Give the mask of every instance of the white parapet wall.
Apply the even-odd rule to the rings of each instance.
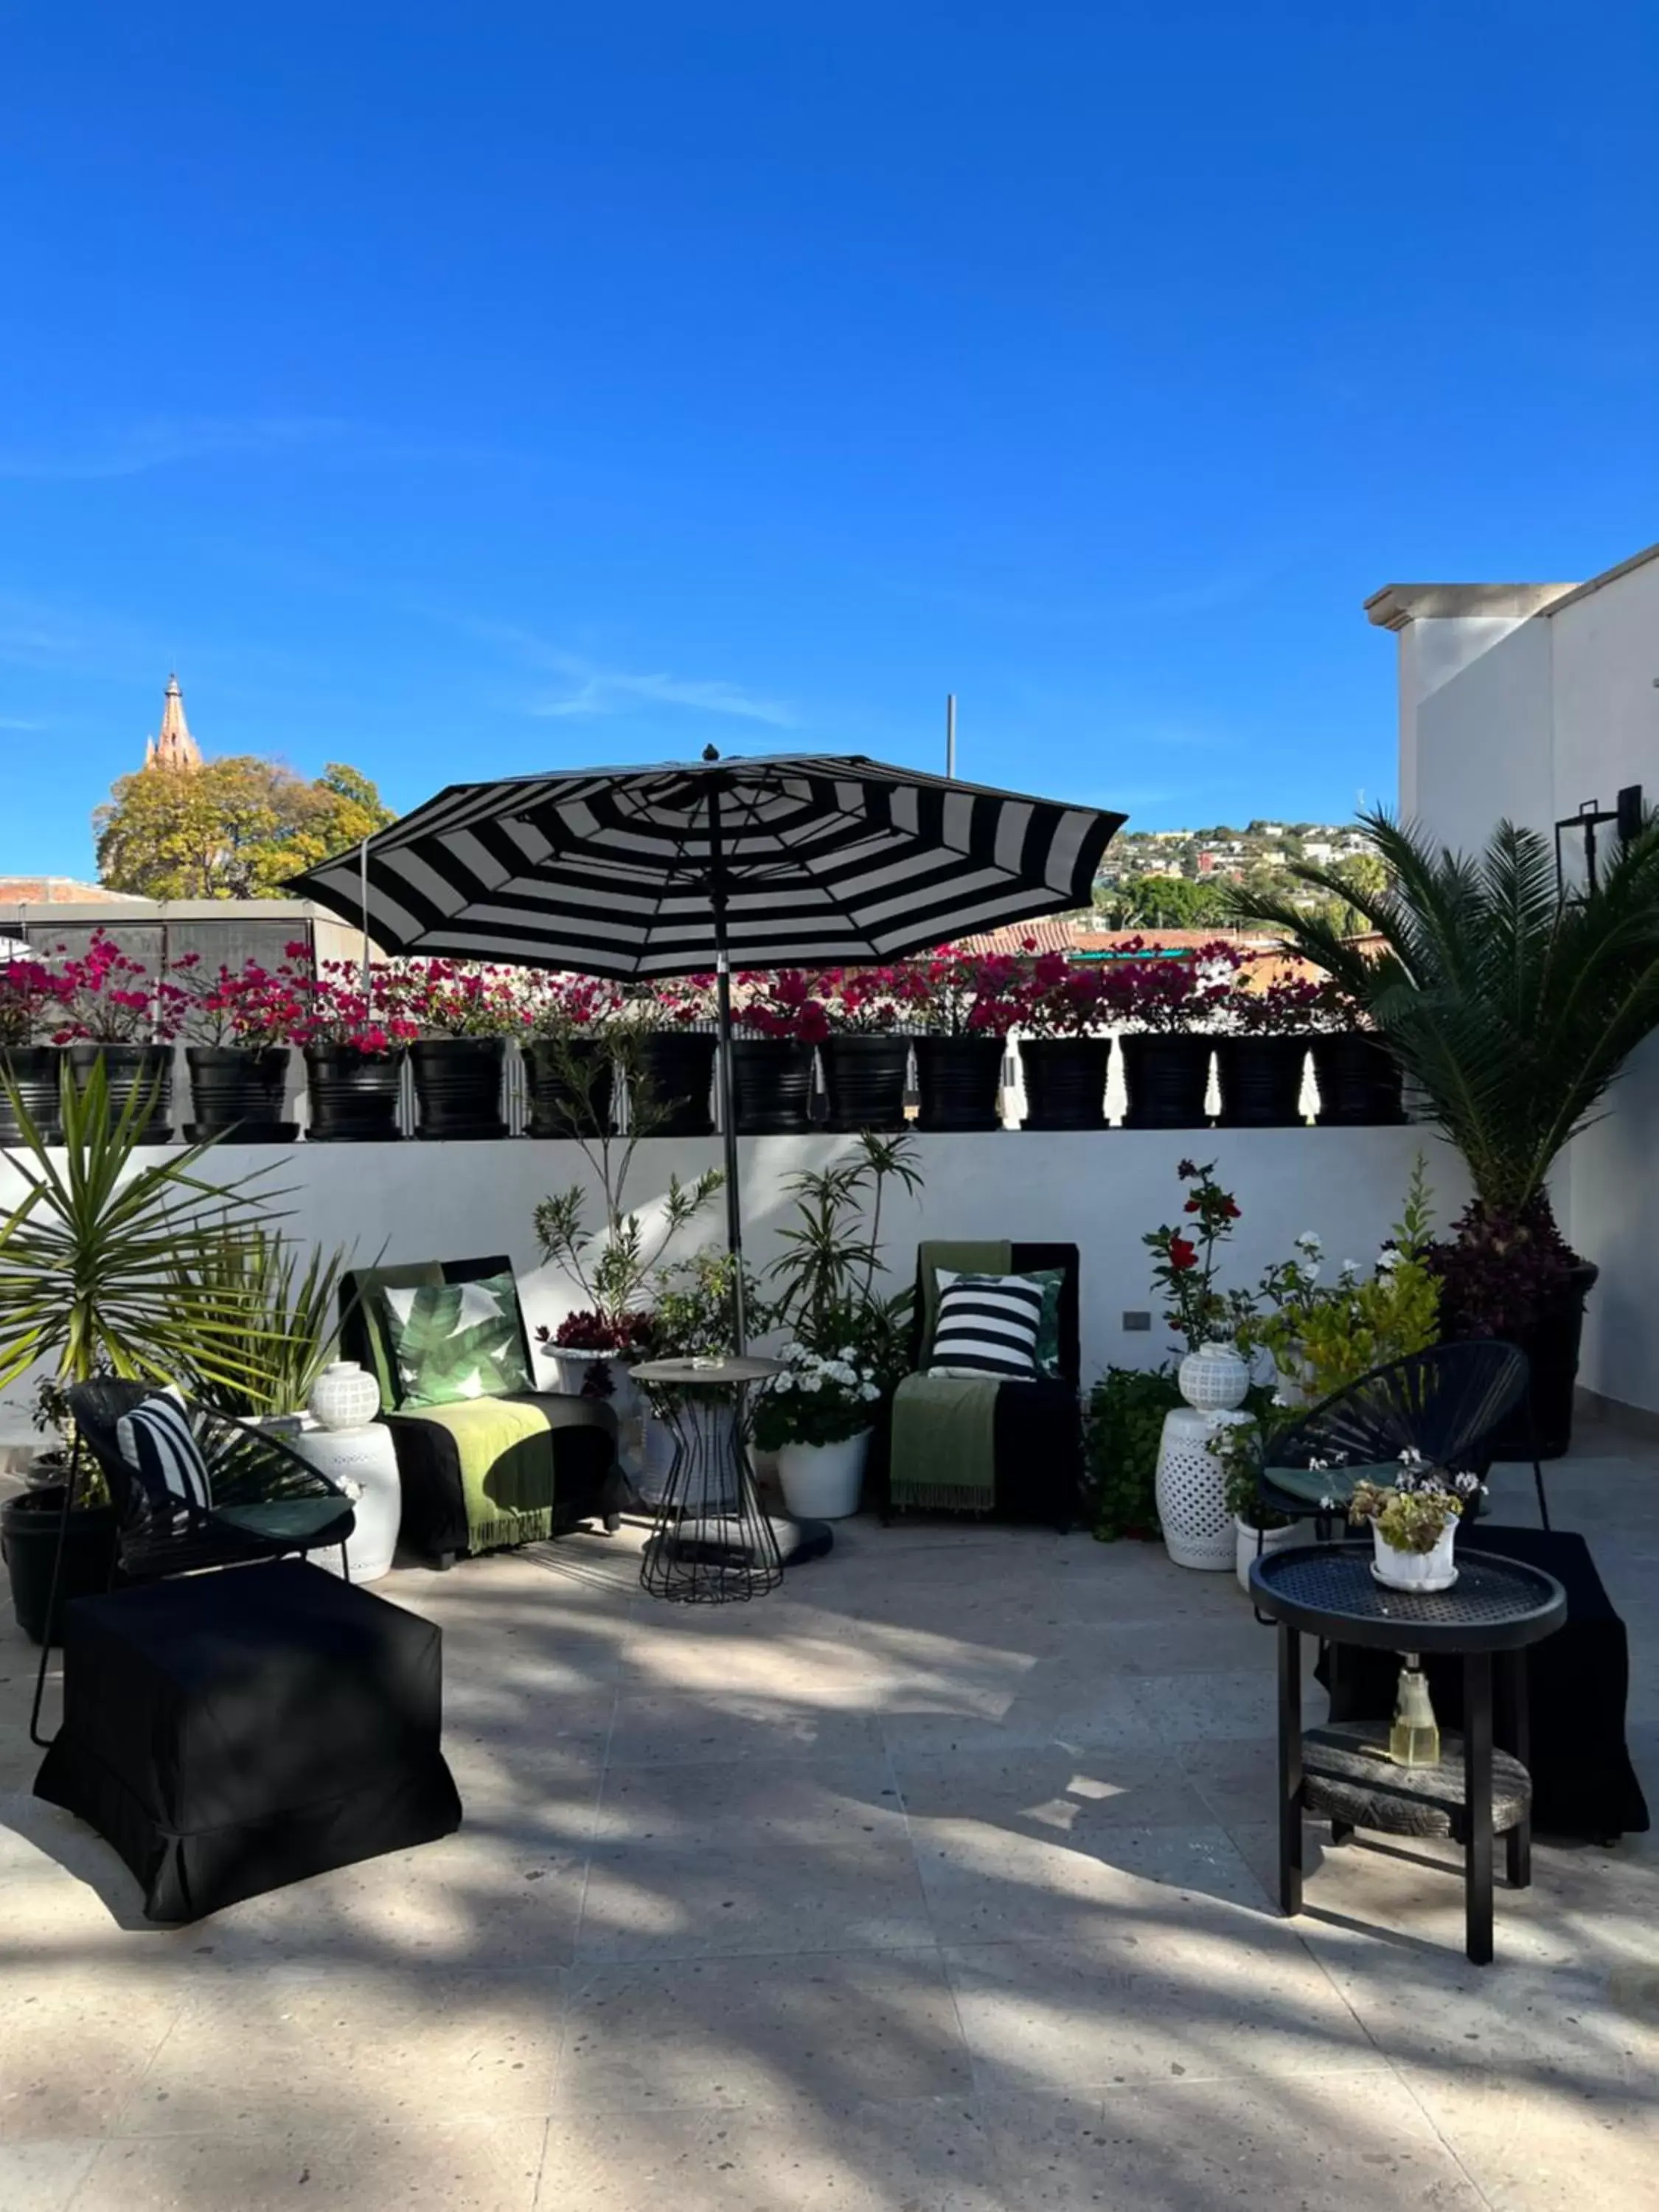
[[[1143,1236],[1178,1216],[1183,1194],[1176,1171],[1182,1158],[1210,1163],[1242,1208],[1223,1283],[1252,1285],[1270,1261],[1288,1256],[1294,1237],[1310,1229],[1323,1239],[1331,1267],[1347,1257],[1369,1264],[1397,1215],[1415,1157],[1425,1155],[1443,1224],[1466,1200],[1461,1164],[1429,1130],[1407,1127],[932,1134],[915,1139],[924,1187],[915,1199],[890,1189],[881,1232],[896,1285],[913,1273],[917,1243],[926,1237],[1076,1242],[1082,1250],[1082,1334],[1085,1376],[1111,1364],[1152,1365],[1168,1355],[1170,1342],[1151,1292]],[[304,1244],[351,1248],[361,1262],[507,1254],[520,1278],[528,1322],[554,1323],[579,1300],[563,1278],[540,1265],[532,1221],[536,1201],[547,1193],[592,1179],[575,1146],[519,1139],[492,1143],[303,1144],[289,1148],[217,1146],[207,1171],[224,1182],[262,1169],[285,1231]],[[738,1146],[747,1251],[762,1269],[780,1254],[779,1231],[791,1215],[790,1176],[851,1155],[854,1139],[819,1135],[744,1139]],[[719,1141],[651,1139],[637,1148],[628,1200],[650,1218],[675,1172],[686,1180],[720,1161]],[[718,1201],[682,1249],[724,1239],[723,1201]],[[17,1170],[0,1156],[0,1205],[9,1210],[21,1193]],[[17,1383],[2,1409],[15,1437],[27,1387]],[[1125,1315],[1152,1312],[1151,1330],[1126,1328]]]

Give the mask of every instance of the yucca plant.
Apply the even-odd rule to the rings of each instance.
[[[1361,889],[1334,870],[1297,864],[1291,872],[1309,887],[1346,900],[1381,943],[1375,951],[1343,939],[1327,919],[1274,896],[1241,892],[1233,900],[1241,918],[1276,928],[1290,948],[1328,971],[1366,1011],[1404,1068],[1427,1115],[1465,1158],[1480,1206],[1492,1215],[1524,1216],[1543,1200],[1548,1171],[1570,1138],[1586,1126],[1630,1054],[1659,1024],[1659,815],[1608,861],[1597,890],[1583,897],[1561,898],[1551,848],[1540,832],[1503,821],[1479,859],[1453,853],[1377,811],[1361,817],[1390,879],[1384,888]]]
[[[218,1295],[242,1328],[237,1344],[239,1374],[234,1382],[198,1369],[193,1376],[196,1394],[217,1410],[236,1418],[283,1415],[303,1410],[322,1368],[335,1356],[340,1333],[357,1300],[338,1308],[338,1286],[352,1257],[343,1247],[329,1255],[314,1246],[302,1266],[299,1250],[279,1232],[258,1226],[227,1229],[195,1261],[194,1286]],[[191,1277],[180,1267],[176,1277],[181,1292],[191,1288]]]
[[[100,1059],[80,1083],[65,1070],[61,1088],[62,1141],[56,1153],[33,1121],[15,1086],[1,1076],[21,1135],[6,1153],[25,1194],[0,1221],[0,1389],[39,1363],[67,1384],[104,1374],[164,1383],[204,1379],[234,1389],[260,1373],[247,1340],[260,1323],[246,1300],[213,1276],[213,1264],[225,1241],[270,1222],[276,1194],[257,1189],[269,1169],[218,1183],[201,1173],[210,1141],[156,1155],[140,1147],[155,1094],[141,1087],[114,1107]]]

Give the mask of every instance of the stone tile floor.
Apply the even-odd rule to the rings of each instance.
[[[447,1746],[468,1812],[453,1840],[301,1886],[176,1932],[147,1928],[133,1883],[96,1837],[27,1794],[35,1761],[24,1726],[33,1656],[9,1623],[0,1633],[0,2212],[981,2212],[1098,2206],[1129,2212],[1342,2206],[1346,2212],[1639,2212],[1659,2204],[1659,1850],[1540,1846],[1532,1891],[1498,1898],[1498,1963],[1476,1971],[1461,1955],[1461,1885],[1417,1852],[1309,1845],[1308,1914],[1291,1926],[1271,1906],[1273,1647],[1231,1578],[1178,1571],[1161,1551],[1037,1532],[860,1523],[770,1600],[714,1613],[676,1612],[639,1593],[637,1532],[387,1578],[380,1589],[446,1631]],[[1551,1478],[1558,1522],[1585,1531],[1633,1634],[1632,1746],[1650,1796],[1659,1798],[1659,1463],[1596,1431]],[[1504,1476],[1498,1516],[1529,1518],[1525,1485]]]

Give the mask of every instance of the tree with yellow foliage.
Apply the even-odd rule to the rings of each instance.
[[[283,879],[353,844],[395,819],[373,782],[350,766],[330,763],[320,777],[309,782],[280,763],[239,755],[188,767],[150,766],[119,779],[94,817],[100,880],[111,889],[161,899],[282,897]]]

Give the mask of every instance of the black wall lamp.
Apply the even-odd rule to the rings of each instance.
[[[1601,810],[1595,800],[1584,802],[1575,814],[1557,822],[1554,826],[1555,852],[1559,893],[1563,898],[1584,896],[1598,890],[1597,858],[1599,830],[1613,823],[1619,843],[1627,843],[1640,833],[1643,824],[1643,796],[1640,784],[1620,788],[1613,810]]]

